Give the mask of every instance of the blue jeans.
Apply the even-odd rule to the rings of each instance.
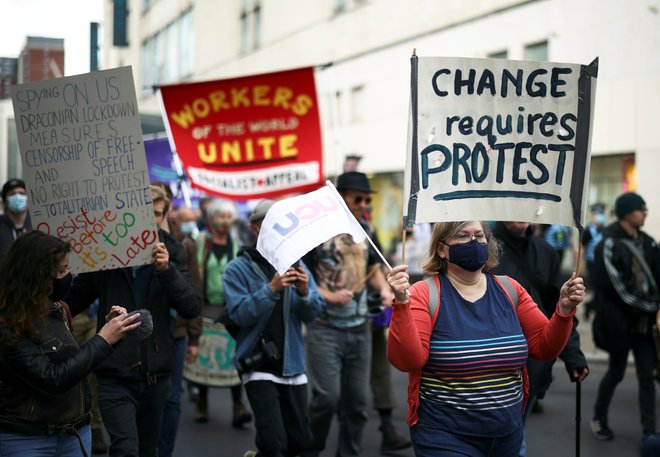
[[[164,410],[159,442],[159,457],[171,457],[174,449],[179,423],[181,412],[181,399],[183,392],[183,374],[187,344],[187,337],[174,338],[174,364],[171,378],[170,395]]]
[[[526,406],[523,417],[523,427],[524,427],[533,407],[537,400],[537,395],[533,395],[528,398]],[[526,442],[526,438],[524,434],[524,429],[523,431],[523,438],[520,451],[519,452],[519,457],[526,457],[526,448],[527,450]]]
[[[512,433],[503,437],[494,438],[460,435],[448,432],[435,428],[427,428],[422,425],[418,424],[410,428],[414,451],[417,456],[452,457],[517,457],[520,450],[523,434],[523,427],[521,426]]]
[[[337,457],[356,456],[360,455],[363,430],[368,418],[368,401],[371,355],[371,331],[365,326],[355,329],[338,329],[315,323],[308,326],[307,343],[307,357],[308,371],[312,392],[310,407],[310,415],[312,434],[312,444],[306,455],[318,455],[324,448],[335,411],[339,414],[339,429],[338,448],[336,453]]]
[[[0,432],[0,456],[5,457],[22,457],[26,456],[35,457],[79,457],[82,455],[80,442],[77,436],[61,436],[57,434],[35,436],[4,432]],[[91,427],[87,425],[78,430],[79,435],[88,455],[91,455]]]

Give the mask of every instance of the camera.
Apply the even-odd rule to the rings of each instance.
[[[379,314],[384,311],[385,307],[382,304],[382,298],[380,292],[370,292],[367,296],[367,303],[368,311],[369,315],[374,316]]]
[[[258,368],[267,362],[276,362],[280,360],[280,354],[276,344],[272,341],[266,341],[262,336],[259,340],[256,350],[250,355],[242,358],[238,360],[239,370],[242,373],[251,372]]]

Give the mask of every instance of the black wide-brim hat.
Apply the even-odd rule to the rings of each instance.
[[[368,193],[375,193],[376,191],[371,189],[366,174],[355,171],[351,171],[342,174],[338,176],[336,188],[340,191],[346,191],[350,190]]]

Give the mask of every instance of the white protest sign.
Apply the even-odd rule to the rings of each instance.
[[[508,220],[583,226],[589,170],[590,140],[597,61],[588,66],[573,64],[482,59],[414,57],[413,62],[408,157],[406,164],[404,222],[408,227],[417,222],[475,220]]]
[[[140,122],[131,68],[122,68],[14,86],[12,96],[16,126],[33,227],[67,241],[71,245],[70,268],[75,273],[150,263],[153,244],[158,242]]]
[[[267,213],[261,225],[257,243],[257,249],[272,266],[281,274],[313,248],[335,236],[342,233],[350,234],[356,243],[362,242],[366,237],[365,231],[346,206],[343,199],[331,183],[327,182],[325,186],[315,191],[274,203]]]

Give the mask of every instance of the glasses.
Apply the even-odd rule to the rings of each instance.
[[[369,205],[370,204],[372,200],[371,197],[356,196],[354,199],[354,203],[357,205],[361,204],[364,201],[366,205]]]
[[[480,244],[488,244],[488,236],[482,232],[477,232],[479,233],[472,234],[465,232],[459,232],[451,238],[457,241],[457,244],[468,244],[474,239]],[[439,240],[444,244],[449,246],[445,241]]]

